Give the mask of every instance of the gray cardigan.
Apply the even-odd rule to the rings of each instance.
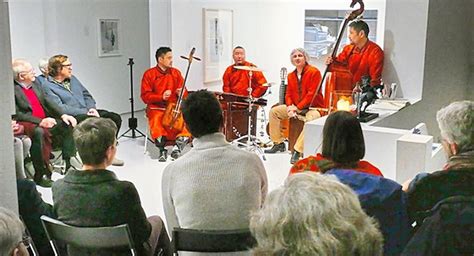
[[[47,95],[49,99],[50,99],[60,106],[65,113],[70,115],[75,116],[82,114],[87,114],[88,110],[92,108],[96,108],[96,103],[94,99],[90,93],[75,76],[72,76],[70,80],[70,87],[71,91],[68,90],[61,85],[53,81],[53,77],[48,77],[42,84],[43,88]]]
[[[194,147],[189,152],[167,166],[164,171],[162,181],[162,190],[163,204],[169,231],[176,227],[199,229],[212,229],[210,230],[248,228],[250,212],[260,208],[267,194],[267,177],[263,164],[257,155],[240,149],[228,143],[222,133],[215,133],[197,138],[193,140]]]

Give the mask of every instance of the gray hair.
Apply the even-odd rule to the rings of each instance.
[[[13,75],[15,80],[19,78],[19,74],[22,72],[26,72],[28,66],[32,66],[31,65],[26,59],[17,58],[19,59],[14,59],[12,62],[12,67]]]
[[[13,250],[17,247],[19,242],[22,241],[22,237],[24,229],[23,223],[20,220],[13,212],[5,208],[0,207],[0,255],[10,255]]]
[[[251,215],[250,228],[259,245],[253,251],[254,255],[383,255],[383,238],[378,228],[378,224],[362,210],[357,195],[347,186],[339,182],[335,176],[309,172],[304,172],[289,176],[282,187],[271,192],[268,196],[262,208]]]
[[[306,50],[302,48],[296,48],[292,50],[290,54],[290,62],[294,65],[292,57],[294,53],[298,51],[299,52],[300,52],[304,55],[305,59],[305,62],[308,64],[310,60],[310,57]]]
[[[38,62],[38,67],[43,74],[49,73],[48,72],[49,59],[47,58],[41,58]]]
[[[438,111],[436,116],[441,134],[444,140],[451,144],[456,143],[458,147],[459,152],[465,152],[470,150],[474,150],[474,101],[457,101],[459,102],[454,102]]]

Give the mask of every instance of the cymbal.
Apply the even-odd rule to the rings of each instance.
[[[261,72],[264,71],[256,67],[252,66],[234,66],[235,69],[250,71],[255,72]]]

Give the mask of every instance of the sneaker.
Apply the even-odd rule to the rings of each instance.
[[[179,147],[180,146],[175,145],[172,150],[171,155],[172,160],[174,160],[178,159],[181,155],[181,151]]]
[[[280,142],[282,143],[274,144],[272,148],[264,151],[266,153],[272,154],[274,153],[281,152],[285,152],[286,150],[286,146],[284,142]]]
[[[114,166],[122,166],[124,165],[124,161],[115,157],[112,161],[111,165],[112,164]]]
[[[167,150],[165,149],[160,149],[160,154],[158,160],[160,162],[166,162],[167,160]]]
[[[296,163],[302,156],[302,153],[299,152],[295,150],[294,151],[291,157],[290,162],[292,164]]]

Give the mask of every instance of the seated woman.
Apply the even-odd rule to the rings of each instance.
[[[355,193],[347,186],[339,182],[335,176],[307,172],[293,175],[287,178],[284,185],[269,194],[262,208],[252,214],[250,225],[251,232],[257,241],[258,245],[254,250],[254,255],[369,255],[373,256],[382,255],[383,239],[376,222],[363,211]]]
[[[131,182],[118,180],[114,173],[106,169],[113,161],[116,151],[116,125],[111,119],[92,117],[80,123],[74,130],[74,140],[84,165],[84,170],[72,170],[67,173],[64,178],[54,182],[52,189],[54,205],[54,209],[60,221],[70,225],[82,227],[95,227],[114,226],[124,224],[128,224],[132,238],[139,255],[156,255],[160,249],[167,255],[171,255],[170,242],[163,222],[159,216],[152,216],[147,218],[141,204],[138,192]],[[128,250],[109,249],[86,250],[72,245],[68,247],[68,255],[129,255]]]
[[[329,115],[323,128],[322,154],[316,154],[316,156],[310,156],[296,162],[290,170],[290,174],[301,172],[306,170],[323,173],[329,170],[337,168],[340,169],[349,169],[379,176],[383,176],[381,172],[378,168],[366,161],[361,160],[365,154],[365,143],[361,127],[359,121],[350,112],[342,111],[336,111]]]

